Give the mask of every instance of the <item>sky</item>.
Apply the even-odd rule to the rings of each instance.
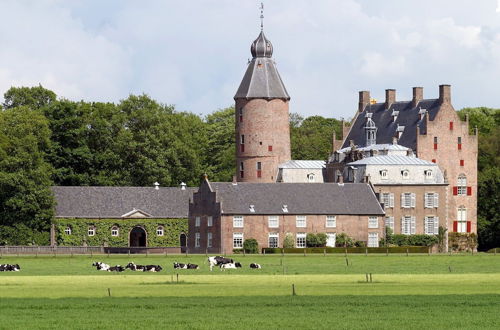
[[[260,32],[260,0],[193,0],[189,1],[151,0],[1,0],[0,41],[0,95],[13,86],[34,86],[39,84],[54,91],[59,97],[75,100],[118,102],[132,94],[146,94],[162,103],[175,105],[177,110],[204,115],[233,104],[233,97],[245,72],[250,55],[250,45]],[[351,118],[357,108],[359,90],[369,90],[373,98],[384,102],[385,89],[397,89],[396,100],[410,100],[413,86],[424,87],[424,98],[437,98],[439,84],[452,84],[452,102],[455,108],[483,106],[500,108],[500,16],[500,0],[266,0],[264,4],[264,31],[274,47],[274,57],[279,71],[291,97],[290,110],[305,116],[320,115],[326,117]]]

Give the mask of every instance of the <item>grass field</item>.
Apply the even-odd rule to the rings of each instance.
[[[342,256],[235,256],[245,267],[241,269],[221,272],[217,269],[210,273],[205,256],[134,256],[16,257],[2,257],[0,263],[20,263],[22,272],[0,273],[0,329],[50,328],[194,328],[198,329],[243,328],[342,328],[389,329],[402,328],[419,329],[423,327],[444,328],[500,328],[500,256],[481,254],[472,256],[458,255],[363,256],[359,255],[349,256],[348,261]],[[137,273],[129,271],[117,274],[96,271],[90,264],[99,260],[111,264],[125,264],[129,261],[144,264],[161,264],[165,269],[160,273]],[[197,263],[202,267],[198,270],[173,270],[173,261]],[[247,265],[252,262],[258,262],[264,267],[260,270],[250,270]],[[366,273],[372,273],[372,282],[366,283]],[[296,296],[292,296],[292,284],[295,288]]]

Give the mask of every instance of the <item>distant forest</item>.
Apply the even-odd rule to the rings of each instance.
[[[191,186],[197,186],[203,173],[207,173],[210,181],[230,181],[234,173],[235,159],[234,134],[234,107],[217,110],[204,117],[188,112],[176,111],[174,106],[159,103],[145,95],[132,95],[116,104],[112,103],[73,101],[58,97],[54,92],[39,86],[11,88],[4,95],[4,102],[0,109],[0,245],[29,244],[48,244],[48,232],[53,214],[54,201],[50,191],[51,185],[80,186],[84,185],[105,186],[150,186],[157,181],[163,186],[177,186],[182,181]],[[499,187],[500,177],[500,110],[482,107],[460,109],[459,114],[463,119],[468,113],[471,131],[476,125],[480,130],[479,151],[478,231],[480,248],[500,247]],[[332,150],[332,134],[336,131],[337,138],[341,138],[341,120],[314,116],[305,118],[293,112],[290,116],[292,159],[326,159]]]

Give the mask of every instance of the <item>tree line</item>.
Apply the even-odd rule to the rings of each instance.
[[[234,107],[216,110],[206,116],[176,110],[174,106],[160,103],[145,95],[132,95],[117,103],[73,101],[58,97],[55,93],[40,86],[11,88],[5,93],[0,112],[0,244],[47,244],[48,233],[53,214],[54,201],[50,191],[51,185],[80,186],[150,186],[157,181],[163,186],[177,186],[182,181],[191,186],[198,186],[202,173],[207,173],[211,181],[230,181],[234,173],[235,159],[235,138]],[[470,108],[459,111],[461,116],[469,115],[471,126],[477,125],[480,129],[479,158],[479,234],[480,244],[487,246],[500,246],[500,221],[497,210],[499,167],[498,153],[500,114],[498,109]],[[336,131],[337,139],[341,139],[341,120],[314,116],[305,118],[297,114],[290,114],[292,159],[326,159],[332,151],[332,133]]]

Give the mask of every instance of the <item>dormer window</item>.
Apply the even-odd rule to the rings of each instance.
[[[425,170],[424,172],[426,180],[427,179],[432,179],[433,175],[432,170]]]
[[[420,108],[419,113],[419,120],[423,120],[427,112],[427,110],[425,109]]]
[[[399,111],[397,111],[393,110],[392,114],[393,122],[396,122],[397,118],[399,114]]]
[[[255,213],[255,209],[254,205],[249,205],[249,211],[253,213]]]
[[[400,139],[404,131],[405,127],[406,126],[400,126],[398,125],[396,132],[397,130],[397,138]]]
[[[409,179],[410,175],[409,177],[409,170],[402,170],[401,172],[403,180],[404,179]]]
[[[282,210],[284,213],[288,213],[289,211],[288,210],[288,206],[286,205],[282,205]]]
[[[315,181],[315,177],[314,173],[311,173],[307,175],[307,179],[309,183],[314,183]]]
[[[371,119],[372,113],[367,113],[366,116],[367,120],[364,129],[365,129],[366,145],[366,146],[370,146],[376,144],[376,136],[377,128],[374,121]]]
[[[388,179],[388,171],[384,169],[385,170],[381,170],[380,173],[381,180],[382,179]]]

